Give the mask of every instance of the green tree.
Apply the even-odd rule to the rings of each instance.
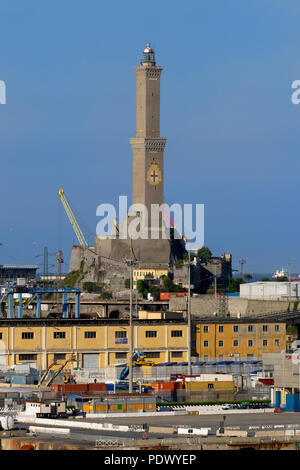
[[[253,278],[251,274],[245,274],[244,276],[244,280],[245,279],[248,281],[252,279]]]
[[[141,292],[143,293],[143,297],[146,298],[147,298],[148,292],[148,291],[149,290],[145,289]]]
[[[206,262],[210,259],[212,258],[212,253],[210,249],[208,247],[204,246],[202,248],[198,249],[197,253],[197,257],[201,259],[202,261]]]
[[[270,282],[270,278],[266,277],[264,277],[260,280],[263,282]]]
[[[227,289],[228,292],[233,293],[239,292],[239,288],[240,284],[246,283],[245,282],[242,278],[238,278],[234,279],[235,278],[230,278],[229,281]]]
[[[145,276],[145,279],[153,279],[154,277],[152,273],[151,272],[147,272]]]
[[[112,293],[107,291],[106,291],[102,293],[101,296],[102,299],[111,299],[112,297]]]
[[[173,283],[171,279],[167,276],[164,276],[163,281],[163,288],[167,290],[168,291],[172,291]]]
[[[83,291],[90,293],[97,293],[101,292],[101,288],[98,283],[92,282],[84,282],[82,286]]]
[[[139,293],[142,293],[144,289],[144,284],[142,280],[138,280],[137,283],[137,289]]]
[[[178,268],[178,269],[183,267],[184,261],[185,260],[179,259],[181,260],[177,260],[175,263],[176,268]]]
[[[154,296],[155,300],[158,300],[160,295],[160,287],[158,286],[150,286],[149,288],[149,292]]]
[[[288,282],[289,278],[288,280],[288,277],[284,276],[279,277],[275,278],[275,281],[278,282]]]

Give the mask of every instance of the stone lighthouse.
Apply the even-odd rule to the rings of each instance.
[[[151,209],[151,204],[163,204],[164,200],[164,163],[163,159],[166,140],[165,138],[160,137],[160,79],[162,71],[162,67],[156,65],[155,58],[155,54],[149,43],[144,50],[141,65],[135,67],[136,77],[136,137],[130,139],[133,155],[133,170],[132,203],[143,204],[147,207],[149,214]]]

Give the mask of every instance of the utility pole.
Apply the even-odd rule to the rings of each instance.
[[[129,331],[129,393],[131,394],[133,391],[133,363],[132,359],[133,355],[133,301],[132,288],[133,278],[132,271],[133,267],[136,263],[136,260],[133,255],[132,245],[132,241],[130,238],[130,259],[123,258],[123,262],[129,266],[130,270],[130,308]]]
[[[191,375],[192,371],[191,370],[191,281],[190,283],[191,277],[191,266],[190,251],[189,253],[188,276],[189,280],[188,293],[188,342],[188,375]]]
[[[188,375],[191,375],[191,335],[191,284],[191,259],[190,252],[188,252],[188,264],[187,262],[188,268],[188,287],[187,308],[187,333],[188,353]]]

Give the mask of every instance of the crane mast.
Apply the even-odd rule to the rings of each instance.
[[[88,247],[88,244],[81,230],[72,210],[67,199],[63,190],[64,189],[60,189],[58,193],[66,212],[71,224],[79,242],[80,246],[84,247]]]

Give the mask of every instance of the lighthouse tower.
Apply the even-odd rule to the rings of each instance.
[[[135,66],[136,78],[136,137],[130,139],[133,155],[133,171],[132,204],[144,204],[148,210],[149,215],[151,210],[151,204],[163,204],[164,200],[164,171],[163,164],[164,150],[166,142],[165,138],[160,137],[160,79],[162,71],[162,67],[156,65],[155,58],[155,53],[149,43],[144,50],[140,66]]]

